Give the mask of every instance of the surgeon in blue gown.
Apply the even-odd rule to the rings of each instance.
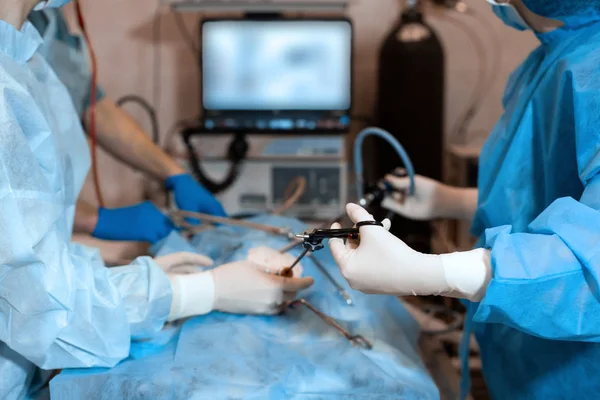
[[[312,284],[312,278],[285,278],[266,273],[267,266],[246,260],[220,265],[208,271],[199,270],[198,266],[210,266],[212,261],[201,255],[182,253],[157,258],[141,257],[122,267],[106,268],[97,250],[70,242],[77,199],[90,165],[90,156],[79,117],[67,90],[39,51],[42,39],[35,27],[25,19],[34,7],[60,7],[69,0],[0,0],[0,399],[7,400],[32,398],[48,392],[42,390],[52,369],[96,367],[110,367],[129,356],[131,340],[148,337],[162,328],[165,322],[209,313],[214,310],[239,314],[278,314],[281,305]]]
[[[175,202],[180,209],[221,216],[225,216],[224,209],[208,190],[201,185],[180,165],[157,145],[150,138],[127,112],[121,108],[98,86],[96,92],[96,133],[99,147],[126,165],[144,174],[149,178],[161,183],[172,192]],[[89,122],[92,74],[86,44],[82,36],[70,32],[63,10],[59,8],[47,8],[30,13],[28,20],[36,27],[43,39],[39,51],[54,70],[61,81],[67,88],[78,115],[85,121]],[[168,235],[174,228],[173,223],[150,202],[145,202],[121,208],[97,208],[79,199],[76,211],[74,227],[75,233],[90,234],[99,239],[141,241],[154,243]]]
[[[422,220],[450,218],[472,221],[472,233],[480,238],[476,250],[451,254],[429,255],[418,253],[380,227],[362,226],[360,244],[331,241],[331,250],[343,273],[353,287],[368,293],[384,293],[396,295],[441,295],[468,300],[463,345],[474,332],[480,346],[484,375],[493,399],[597,399],[600,395],[600,206],[600,0],[517,0],[498,2],[489,0],[495,13],[508,25],[516,29],[533,31],[541,43],[509,78],[504,97],[504,112],[481,153],[478,190],[449,187],[424,177],[416,177],[416,194],[403,201],[399,195],[384,200],[385,207],[407,217]],[[373,218],[357,205],[349,205],[346,210],[355,222]],[[467,352],[462,346],[463,380],[461,391],[464,398],[469,388]],[[408,188],[408,180],[387,177],[399,191]]]

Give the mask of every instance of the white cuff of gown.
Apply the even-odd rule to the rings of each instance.
[[[215,286],[213,274],[209,271],[199,273],[183,275],[169,275],[173,291],[173,299],[170,314],[168,320],[172,321],[185,318],[192,316],[202,315],[210,313],[213,309],[215,293]]]
[[[485,249],[477,249],[472,251],[447,254],[441,256],[447,283],[452,292],[447,296],[466,299],[475,302],[479,302],[484,298],[488,286],[492,278],[490,251]]]

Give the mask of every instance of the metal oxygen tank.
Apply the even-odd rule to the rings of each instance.
[[[442,180],[442,166],[444,135],[444,99],[445,65],[442,45],[432,28],[425,23],[419,0],[407,0],[399,19],[385,39],[380,51],[378,93],[376,117],[377,125],[393,134],[406,149],[412,160],[417,173],[438,180]],[[391,231],[416,250],[429,253],[432,233],[429,223],[412,221],[395,216]],[[401,164],[399,157],[385,142],[379,140],[374,143],[375,162],[371,163],[375,177],[381,177]],[[378,210],[377,215],[381,218],[386,214],[385,210]]]

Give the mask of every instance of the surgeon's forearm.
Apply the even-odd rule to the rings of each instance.
[[[76,207],[74,222],[73,233],[82,233],[91,235],[94,231],[98,221],[98,208],[82,200],[78,200]]]
[[[474,188],[452,188],[450,195],[451,197],[451,207],[450,214],[454,218],[465,221],[472,221],[476,212],[478,203],[478,189]]]
[[[125,111],[120,108],[109,98],[105,97],[96,105],[97,137],[99,145],[114,157],[134,168],[141,171],[158,180],[163,181],[173,175],[185,173],[184,169],[180,166],[149,138],[136,121]],[[89,122],[89,109],[85,118]]]

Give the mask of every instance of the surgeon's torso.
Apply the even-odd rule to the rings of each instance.
[[[545,44],[533,52],[529,58],[511,77],[505,97],[505,112],[486,144],[480,159],[479,204],[472,232],[480,237],[480,244],[484,243],[485,229],[511,224],[513,232],[526,232],[529,224],[556,199],[569,196],[579,200],[584,190],[576,155],[583,150],[577,139],[577,129],[582,129],[572,110],[576,107],[577,89],[570,83],[574,64],[589,63],[590,54],[577,53],[576,48],[584,41],[600,44],[600,28],[596,25],[579,34],[573,34],[556,43]],[[590,343],[553,341],[537,338],[504,325],[473,323],[473,329],[480,343],[484,372],[493,399],[591,399],[600,397],[600,363],[600,344]],[[596,130],[600,141],[600,127],[587,127]]]
[[[34,27],[26,22],[19,33],[0,20],[0,118],[0,199],[6,196],[9,207],[16,205],[17,218],[34,241],[39,237],[39,232],[64,232],[68,238],[72,229],[76,201],[89,167],[89,152],[80,122],[68,93],[41,55],[34,53],[41,40]],[[0,342],[0,399],[23,399],[41,380],[34,378],[35,366]],[[47,209],[41,214],[37,208],[42,202]],[[13,231],[0,229],[0,234],[11,235]],[[11,196],[20,201],[10,201]]]
[[[572,51],[579,39],[576,35],[565,39],[563,45],[543,46],[535,50],[524,64],[512,75],[505,93],[505,112],[491,134],[482,151],[480,161],[479,204],[472,231],[478,236],[482,235],[485,229],[511,224],[514,233],[526,231],[527,225],[555,200],[564,197],[580,198],[584,188],[580,179],[577,162],[577,152],[576,123],[573,112],[574,103],[570,78],[570,65],[577,61]],[[600,47],[600,34],[597,40]]]
[[[32,126],[31,132],[24,132],[28,137],[33,154],[42,172],[45,176],[48,186],[54,193],[59,194],[65,208],[65,221],[68,231],[72,230],[75,205],[90,166],[89,149],[83,131],[80,120],[67,91],[41,55],[37,53],[24,68],[22,73],[27,78],[19,81],[28,92],[34,94],[34,98],[39,108],[31,111],[29,122]]]

